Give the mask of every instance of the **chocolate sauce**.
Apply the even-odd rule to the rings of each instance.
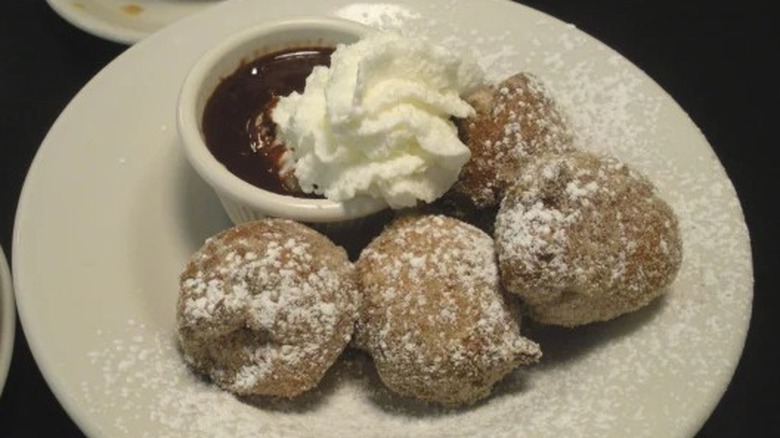
[[[295,91],[302,92],[307,78],[315,65],[330,65],[330,56],[335,49],[327,47],[307,47],[272,53],[246,63],[229,76],[223,79],[207,102],[204,111],[202,123],[206,143],[212,154],[233,173],[254,186],[285,195],[307,196],[287,188],[280,178],[281,157],[286,148],[276,138],[276,126],[271,117],[271,113],[280,97]]]

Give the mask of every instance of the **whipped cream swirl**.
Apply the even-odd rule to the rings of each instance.
[[[459,139],[452,117],[465,118],[473,113],[473,108],[460,97],[482,84],[483,74],[473,57],[460,55],[418,39],[411,39],[388,33],[375,33],[352,45],[339,46],[332,56],[330,67],[316,67],[307,79],[304,91],[281,98],[272,114],[279,137],[288,150],[284,157],[285,167],[293,172],[303,192],[322,194],[331,200],[341,201],[364,195],[384,199],[391,208],[413,207],[418,201],[431,202],[445,193],[456,180],[461,168],[469,159],[470,151]]]

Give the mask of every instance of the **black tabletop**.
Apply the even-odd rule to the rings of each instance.
[[[780,54],[777,28],[772,27],[773,14],[769,12],[769,1],[755,0],[736,2],[641,0],[526,0],[522,2],[571,23],[617,50],[653,78],[682,106],[707,137],[737,189],[751,234],[755,274],[753,315],[744,353],[731,383],[713,414],[698,435],[704,437],[759,436],[780,436],[780,422],[773,408],[773,395],[780,391],[776,335],[780,319],[775,317],[777,277],[778,254],[774,244],[779,244],[775,228],[780,222],[772,201],[776,201],[775,164],[780,95],[780,79],[775,58]],[[27,170],[48,129],[72,97],[97,72],[128,48],[76,30],[52,11],[43,0],[5,3],[0,11],[0,242],[10,258],[15,210]],[[82,436],[47,387],[29,351],[21,325],[18,329],[10,372],[0,402],[0,437]]]

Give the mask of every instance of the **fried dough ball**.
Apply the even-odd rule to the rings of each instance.
[[[449,195],[478,209],[498,206],[505,191],[533,158],[543,155],[573,150],[573,135],[567,122],[541,81],[529,73],[519,73],[497,84],[484,87],[465,98],[476,110],[476,115],[459,121],[459,136],[471,151],[471,157],[462,170]]]
[[[356,344],[372,356],[381,379],[388,388],[400,394],[450,406],[470,404],[487,396],[496,382],[520,365],[536,362],[542,356],[538,345],[520,335],[518,315],[510,309],[500,288],[493,242],[488,235],[474,227],[452,218],[432,215],[407,215],[396,219],[362,252],[356,264],[363,299],[356,331]]]
[[[179,343],[185,359],[194,369],[208,376],[221,388],[238,395],[263,395],[293,397],[315,386],[349,342],[357,315],[358,299],[354,270],[344,250],[310,228],[289,220],[267,219],[236,226],[209,239],[191,258],[180,278],[180,292],[177,305],[177,323]]]
[[[575,152],[535,161],[508,191],[499,210],[495,226],[496,244],[503,286],[521,296],[533,319],[546,324],[573,326],[608,320],[643,307],[662,294],[675,277],[682,260],[682,243],[677,220],[671,208],[657,196],[653,185],[644,177],[614,158],[600,156],[585,152]]]

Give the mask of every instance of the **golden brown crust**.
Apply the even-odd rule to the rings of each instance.
[[[468,404],[487,396],[496,382],[519,365],[535,362],[541,354],[536,344],[520,336],[518,321],[501,293],[492,238],[476,228],[452,218],[430,215],[411,215],[398,218],[362,252],[356,266],[363,299],[356,334],[356,344],[372,355],[382,381],[395,392],[446,405]]]
[[[477,208],[484,208],[498,205],[505,191],[532,159],[541,155],[572,150],[573,135],[568,124],[541,81],[531,74],[519,73],[495,85],[485,87],[466,98],[476,111],[475,115],[459,122],[459,136],[471,151],[471,158],[462,169],[458,180],[453,187],[451,197],[464,198]]]
[[[533,319],[550,324],[573,326],[610,319],[642,307],[660,295],[675,277],[682,259],[682,242],[676,217],[670,207],[656,195],[654,187],[647,179],[614,158],[599,156],[585,152],[573,152],[554,157],[538,159],[508,191],[498,213],[495,228],[496,243],[503,285],[509,290],[521,296]]]
[[[180,278],[180,293],[177,306],[177,321],[179,341],[185,360],[196,370],[208,376],[220,387],[239,395],[267,395],[292,397],[315,386],[349,341],[356,316],[358,299],[353,266],[348,260],[345,251],[314,230],[289,220],[270,219],[236,226],[211,238],[191,258]]]

